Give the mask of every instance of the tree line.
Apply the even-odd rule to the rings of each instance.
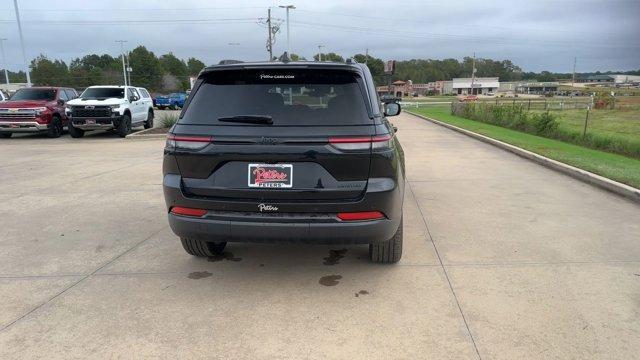
[[[53,60],[44,55],[40,55],[30,62],[30,72],[31,80],[34,85],[51,86],[66,86],[81,89],[92,85],[105,84],[123,84],[122,58],[105,54],[101,55],[91,54],[83,57],[74,59],[68,64],[61,60]],[[155,92],[162,92],[183,91],[189,88],[189,77],[197,75],[206,65],[200,60],[191,57],[186,60],[180,59],[171,53],[157,56],[143,46],[138,46],[127,54],[128,64],[134,70],[130,73],[131,83],[137,86],[144,87]],[[23,71],[15,72],[9,71],[9,78],[11,82],[26,82],[26,76]]]
[[[68,64],[61,60],[51,59],[42,54],[30,62],[31,82],[36,85],[46,85],[67,86],[80,89],[97,84],[123,84],[121,57],[113,57],[107,54],[100,55],[90,54],[83,57],[74,59]],[[193,57],[183,60],[170,53],[158,56],[143,46],[138,46],[127,54],[129,64],[133,70],[131,74],[131,83],[148,89],[154,92],[184,91],[189,88],[189,76],[194,76],[206,66],[203,62]],[[396,70],[390,81],[403,80],[411,80],[415,83],[423,83],[462,77],[471,77],[474,59],[466,57],[461,60],[451,58],[439,60],[429,59],[415,59],[396,62]],[[536,80],[541,81],[553,81],[571,78],[571,73],[557,73],[546,71],[538,72],[526,72],[509,60],[499,60],[475,58],[476,77],[497,77],[502,81]],[[367,54],[356,54],[351,57],[359,63],[367,63],[377,85],[383,85],[387,82],[383,60]],[[345,57],[334,52],[313,54],[313,60],[345,62]],[[27,82],[24,71],[15,72],[9,71],[10,82]],[[575,74],[581,76],[617,73],[633,75],[640,75],[640,70],[623,72],[600,72]],[[307,60],[298,54],[290,54],[292,61]]]

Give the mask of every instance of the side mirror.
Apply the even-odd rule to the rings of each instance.
[[[129,98],[129,102],[135,102],[137,100],[135,96],[133,95],[132,94]]]
[[[401,107],[399,103],[392,102],[390,103],[385,103],[384,108],[384,115],[387,116],[395,116],[401,113]]]
[[[62,99],[58,99],[57,102],[57,104],[61,106],[65,104],[65,101]]]

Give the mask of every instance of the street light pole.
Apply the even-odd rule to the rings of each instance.
[[[14,6],[16,17],[18,28],[21,47],[23,58],[24,66],[26,74],[27,83],[27,87],[31,87],[31,81],[29,69],[26,55],[23,36],[18,6],[17,0],[14,0]]]
[[[7,68],[6,64],[6,60],[3,43],[8,39],[5,38],[0,38],[0,50],[2,54],[2,64],[4,71],[5,76],[6,84],[9,85],[9,80]]]
[[[286,9],[286,18],[287,38],[287,52],[290,57],[291,52],[290,47],[290,31],[289,14],[289,10],[294,9],[295,9],[295,5],[283,5],[285,6],[280,6],[278,7]]]
[[[125,58],[123,44],[127,42],[127,40],[117,40],[114,42],[120,43],[121,48],[122,64],[123,68],[123,72],[124,86],[127,86],[127,78],[126,71]]]
[[[322,55],[321,48],[325,47],[323,46],[325,45],[318,45],[318,61],[322,62]]]

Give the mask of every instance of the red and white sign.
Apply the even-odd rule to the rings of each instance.
[[[292,164],[249,164],[248,169],[248,186],[251,187],[274,188],[292,188]]]

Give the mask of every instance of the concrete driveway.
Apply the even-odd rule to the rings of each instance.
[[[405,201],[405,253],[399,265],[383,266],[368,263],[366,247],[342,247],[271,245],[230,245],[226,257],[206,260],[188,256],[167,226],[161,188],[161,164],[163,141],[131,141],[100,133],[83,139],[24,137],[0,142],[0,358],[272,358],[533,359],[639,358],[640,340],[640,206],[408,114],[393,119],[406,152],[408,183]]]

